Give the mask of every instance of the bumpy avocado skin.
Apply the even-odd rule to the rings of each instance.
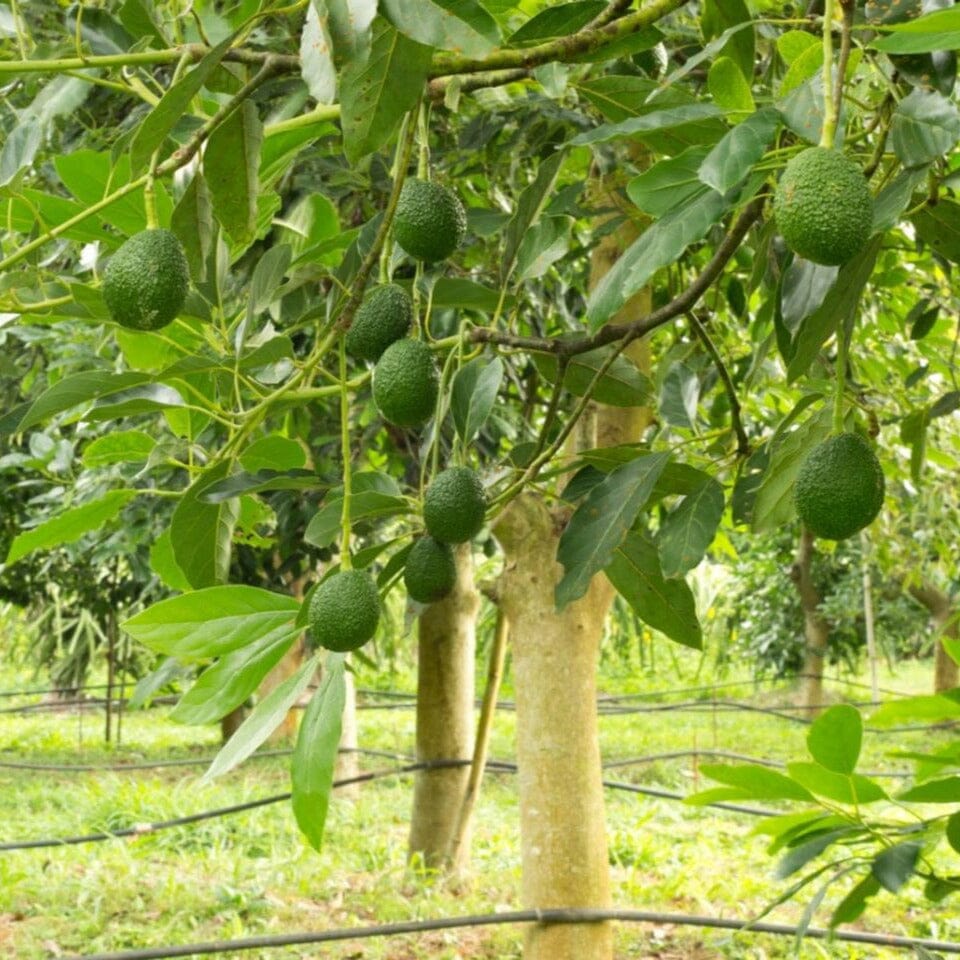
[[[376,632],[380,614],[380,603],[376,583],[370,575],[360,570],[350,570],[337,572],[320,584],[314,592],[310,603],[308,620],[309,624],[308,637],[313,645],[339,652],[346,652],[358,649],[370,640]]]
[[[476,472],[467,467],[451,467],[438,474],[428,488],[424,496],[423,515],[427,530],[433,538],[443,543],[457,544],[472,540],[480,531],[484,525],[487,503],[482,484]]]
[[[456,193],[441,184],[418,179],[408,179],[402,187],[396,210],[394,225],[394,236],[400,247],[408,254],[416,259],[431,263],[445,260],[461,245],[466,232],[466,214],[462,203]]]
[[[127,328],[143,331],[152,331],[162,328],[174,320],[182,308],[189,288],[189,267],[180,241],[171,231],[163,229],[147,229],[129,238],[112,257],[104,271],[102,292],[113,321]]]
[[[410,598],[422,604],[428,604],[441,600],[450,594],[455,586],[457,574],[455,560],[451,546],[427,536],[416,541],[407,557],[403,580]]]
[[[371,290],[358,310],[346,336],[346,350],[355,358],[375,363],[390,345],[408,334],[413,322],[413,305],[410,297],[403,288],[395,284],[383,284]]]
[[[885,482],[881,465],[869,442],[858,433],[844,433],[829,438],[815,447],[801,466],[795,483],[794,496],[798,515],[807,528],[817,537],[834,540],[845,539],[872,523],[880,511],[884,500]]]
[[[872,230],[873,201],[867,182],[857,165],[837,151],[813,146],[789,160],[776,189],[773,207],[777,225],[788,246],[798,255],[819,264],[840,266],[857,254],[864,246]]]
[[[439,387],[439,374],[431,350],[422,341],[406,339],[391,344],[384,352],[375,366],[373,376],[373,400],[382,417],[391,424],[402,427],[417,427],[429,420],[434,413]]]

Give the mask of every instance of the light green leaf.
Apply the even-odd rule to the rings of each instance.
[[[156,445],[156,440],[147,433],[137,430],[128,430],[109,433],[95,439],[83,449],[82,463],[86,468],[95,469],[117,463],[132,462],[141,462],[147,460]]]
[[[767,107],[758,111],[728,132],[716,145],[704,160],[699,172],[700,181],[722,194],[726,193],[746,177],[753,167],[763,156],[780,125],[781,119],[777,110]]]
[[[697,616],[695,599],[685,579],[664,579],[655,543],[631,531],[615,551],[605,572],[611,583],[630,605],[640,619],[672,640],[694,649],[702,649],[702,630]]]
[[[22,432],[49,419],[56,414],[104,396],[117,393],[135,386],[149,382],[150,378],[147,374],[131,372],[114,374],[102,371],[71,375],[61,380],[48,389],[35,400],[16,427],[16,432]]]
[[[231,770],[250,756],[282,722],[310,684],[319,664],[319,657],[313,656],[304,663],[297,672],[280,684],[258,703],[244,722],[219,752],[202,778],[201,782],[207,782]]]
[[[332,39],[335,62],[338,64],[360,60],[367,56],[370,46],[370,29],[377,10],[377,0],[311,0],[311,5],[315,11],[319,21],[326,26]]]
[[[960,776],[950,776],[916,785],[898,796],[897,800],[920,803],[948,803],[955,804],[960,803]]]
[[[829,708],[815,720],[807,736],[808,749],[815,760],[825,768],[839,774],[853,774],[859,757],[862,743],[863,725],[859,711],[852,706],[841,704]]]
[[[715,103],[725,111],[740,114],[751,114],[755,109],[755,102],[748,82],[736,62],[731,57],[719,57],[710,67],[707,80],[708,89]]]
[[[244,470],[253,473],[262,470],[291,470],[304,468],[306,464],[306,452],[300,442],[278,434],[274,433],[259,438],[253,442],[240,454],[239,461]]]
[[[703,146],[691,146],[677,156],[660,160],[647,170],[630,181],[627,186],[627,193],[630,199],[639,209],[653,217],[662,217],[704,189],[699,176],[700,166],[711,149]]]
[[[54,548],[75,541],[87,533],[99,530],[116,518],[124,506],[138,494],[137,490],[114,490],[93,501],[71,508],[35,527],[17,535],[11,543],[5,563],[8,567],[32,552]]]
[[[300,48],[301,75],[312,97],[320,104],[330,104],[336,100],[336,84],[337,78],[333,55],[333,44],[326,22],[320,19],[316,5],[312,3],[308,8],[301,35]]]
[[[564,151],[557,151],[539,164],[535,178],[521,193],[515,210],[506,228],[504,238],[504,249],[500,272],[501,280],[504,285],[514,269],[522,241],[529,230],[537,222],[544,207],[550,199],[565,156]]]
[[[873,780],[858,774],[846,775],[833,772],[817,763],[799,762],[788,764],[787,769],[789,776],[815,794],[840,803],[849,804],[867,804],[888,799],[886,792]]]
[[[496,22],[477,0],[418,0],[417,4],[405,0],[381,0],[380,7],[383,14],[398,30],[419,43],[445,51],[453,51],[469,57],[483,57],[500,42],[500,34]]]
[[[161,601],[125,621],[122,626],[127,633],[153,650],[183,659],[194,659],[221,656],[246,645],[280,628],[293,623],[300,608],[299,602],[292,597],[241,584],[206,588]]]
[[[814,796],[805,788],[783,774],[761,765],[751,764],[736,765],[702,764],[699,769],[703,775],[726,785],[743,789],[748,797],[765,800],[789,800],[812,801]]]
[[[183,592],[191,590],[190,584],[176,562],[171,541],[169,527],[155,539],[150,548],[149,560],[151,569],[165,586],[175,591]]]
[[[321,846],[328,809],[342,727],[342,717],[346,699],[345,667],[343,654],[329,654],[324,664],[322,684],[311,700],[304,715],[292,761],[291,773],[292,787],[292,804],[297,823],[313,848],[319,850]]]
[[[595,486],[571,517],[559,540],[557,558],[566,570],[554,592],[558,610],[585,594],[594,575],[610,563],[614,551],[623,541],[651,493],[657,480],[670,458],[669,453],[643,454],[614,470]]]
[[[889,34],[874,41],[873,45],[876,49],[895,54],[921,53],[960,49],[960,7],[933,12],[926,15],[897,24],[884,25],[883,29],[889,31]]]

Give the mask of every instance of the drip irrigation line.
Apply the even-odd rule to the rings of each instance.
[[[17,769],[47,772],[116,772],[145,770],[159,768],[190,766],[203,766],[209,764],[215,758],[208,756],[206,757],[173,759],[128,763],[106,764],[50,764],[4,760],[0,759],[0,769]],[[292,749],[255,752],[247,759],[258,759],[291,755]]]
[[[107,700],[103,698],[85,698],[81,699],[43,701],[36,703],[0,708],[0,714],[54,713],[63,710],[76,707],[101,708],[107,706]],[[155,706],[169,705],[177,702],[179,697],[171,695],[152,698],[150,705],[138,709],[147,710]],[[119,709],[129,704],[129,698],[111,700],[110,704],[113,709]]]
[[[108,688],[108,684],[97,684],[75,687],[70,686],[57,688],[43,688],[8,690],[0,691],[0,699],[14,698],[24,696],[56,694],[68,693],[74,696],[88,690],[99,690]]]
[[[65,846],[105,841],[118,838],[145,836],[159,831],[258,808],[289,800],[292,794],[287,792],[251,801],[213,809],[173,819],[142,824],[132,827],[65,838],[48,838],[0,843],[0,852]],[[334,782],[334,788],[427,770],[471,766],[471,759],[452,759],[408,763],[386,770],[372,771]],[[686,799],[684,795],[658,788],[642,786],[615,781],[604,780],[603,785],[608,788],[657,798],[682,801]],[[761,817],[776,816],[776,811],[748,807],[722,802],[715,802],[705,805],[734,812]],[[488,761],[485,768],[492,773],[518,773],[518,765],[504,761]],[[397,759],[405,759],[401,756],[384,752],[356,750],[362,752]]]
[[[571,924],[609,922],[645,924],[666,924],[726,930],[736,932],[797,937],[801,930],[793,925],[675,913],[621,909],[574,909],[568,908],[510,911],[327,930],[261,936],[92,954],[74,955],[66,960],[157,960],[249,950],[397,936],[455,929],[532,923],[547,924]],[[805,938],[866,944],[904,949],[922,949],[960,955],[960,943],[852,930],[831,930],[809,927],[802,934]]]

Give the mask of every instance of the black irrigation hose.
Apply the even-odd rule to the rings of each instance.
[[[104,953],[75,955],[66,960],[157,960],[249,950],[395,936],[454,929],[527,923],[558,924],[594,923],[608,921],[648,924],[667,924],[796,937],[801,932],[796,926],[685,914],[619,909],[571,909],[567,908],[515,911],[442,918],[312,932],[272,935]],[[928,939],[915,939],[896,935],[842,930],[832,931],[821,928],[808,928],[802,934],[810,939],[833,940],[908,949],[920,948],[954,954],[960,953],[960,943]]]
[[[21,705],[13,707],[0,708],[0,714],[54,713],[58,711],[75,707],[88,707],[97,708],[104,707],[107,703],[106,698],[84,698],[82,699],[41,701],[37,703]],[[147,710],[153,707],[174,704],[179,700],[178,696],[169,695],[153,698],[150,705],[139,709]],[[111,707],[116,710],[129,704],[129,698],[123,700],[117,699],[111,701]]]
[[[70,686],[57,688],[41,688],[12,690],[0,691],[0,699],[13,698],[24,696],[44,695],[69,693],[74,696],[88,690],[99,690],[108,688],[109,684],[98,684],[94,685],[87,685],[74,687]]]
[[[186,758],[115,764],[47,764],[16,761],[0,760],[0,769],[13,769],[48,772],[62,772],[66,773],[77,772],[117,772],[145,770],[159,768],[186,766],[203,766],[209,764],[215,758],[208,756],[195,758]],[[255,752],[247,759],[258,759],[288,755],[292,753],[290,749]]]
[[[292,795],[288,792],[256,800],[214,809],[174,819],[143,824],[111,831],[65,838],[48,838],[0,843],[0,852],[76,845],[125,837],[139,837],[167,829],[249,810],[288,800]],[[390,777],[422,770],[469,766],[472,761],[464,759],[409,763],[389,770],[371,771],[333,783],[334,788]],[[657,788],[604,780],[603,785],[609,788],[653,797],[658,799],[685,800],[684,795]],[[775,811],[748,807],[721,802],[706,804],[712,807],[759,817],[775,816]],[[489,761],[486,767],[492,772],[515,773],[519,770],[516,764],[500,761]],[[399,759],[403,756],[385,752],[359,750],[355,752]]]

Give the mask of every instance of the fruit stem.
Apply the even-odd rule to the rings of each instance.
[[[151,158],[144,189],[143,197],[146,219],[146,225],[148,229],[156,229],[159,225],[156,200],[156,170],[159,159],[159,150],[154,152]]]
[[[418,113],[418,137],[419,141],[418,174],[419,179],[429,179],[429,164],[430,160],[429,139],[429,104],[425,101],[421,100]]]
[[[838,348],[836,362],[836,390],[834,400],[833,433],[838,434],[844,433],[844,398],[850,336],[850,332],[845,321],[838,331]]]
[[[835,13],[835,0],[825,0],[822,29],[823,33],[823,99],[824,115],[820,146],[833,149],[838,119],[834,98],[833,81],[833,37],[832,32]],[[842,77],[838,80],[842,84]]]
[[[339,339],[340,418],[341,422],[341,441],[343,464],[342,474],[343,482],[343,493],[341,523],[342,531],[341,557],[340,566],[341,570],[350,570],[352,566],[350,549],[351,539],[351,449],[349,423],[350,390],[347,374],[346,335],[342,334]]]

